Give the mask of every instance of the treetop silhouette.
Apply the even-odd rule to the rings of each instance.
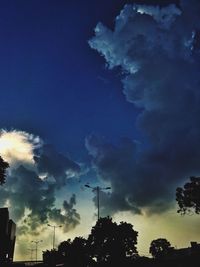
[[[150,245],[149,251],[154,258],[160,258],[168,254],[169,252],[172,248],[170,243],[167,239],[163,238],[159,238],[157,239],[152,241]]]
[[[56,258],[57,258],[57,262],[62,262],[66,264],[71,267],[71,266],[75,267],[80,266],[84,267],[88,266],[92,266],[96,264],[100,264],[99,266],[109,263],[113,266],[120,262],[123,263],[129,260],[133,260],[138,256],[137,247],[136,249],[138,232],[136,232],[131,224],[124,222],[118,224],[112,221],[112,218],[108,217],[104,218],[101,218],[97,221],[95,226],[91,228],[91,232],[87,239],[80,237],[76,237],[72,242],[70,238],[66,241],[63,241],[58,247],[58,251],[47,251],[43,253],[44,262],[48,263]]]
[[[185,183],[183,187],[184,188],[178,187],[176,190],[176,199],[179,206],[179,210],[176,212],[183,214],[193,211],[197,214],[199,214],[200,212],[200,177],[196,177],[192,176],[191,178],[190,176],[190,182]]]
[[[0,157],[0,185],[3,185],[5,182],[6,174],[6,170],[9,166],[9,165],[6,161],[5,162],[1,156]]]
[[[127,257],[135,257],[138,255],[137,248],[136,248],[138,232],[136,232],[131,224],[122,221],[119,225],[113,221],[112,223],[112,218],[107,217],[105,218],[101,218],[97,221],[96,225],[92,228],[91,233],[88,238],[88,245],[90,252],[92,258],[96,258],[96,262],[106,262],[111,261],[109,262],[118,261],[124,259]]]

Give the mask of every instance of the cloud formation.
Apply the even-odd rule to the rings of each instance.
[[[1,130],[0,133],[0,152],[2,157],[8,162],[9,162],[11,168],[18,166],[22,163],[24,164],[28,164],[29,165],[34,163],[33,156],[34,150],[42,146],[42,140],[37,136],[27,133],[23,131],[12,130],[12,131]]]
[[[61,187],[65,185],[67,179],[77,175],[80,171],[80,166],[65,156],[61,154],[56,152],[55,148],[51,145],[45,145],[38,151],[38,155],[33,157],[37,165],[38,170],[40,174],[48,177],[52,177],[56,182],[57,187]]]
[[[110,182],[114,192],[105,202],[104,208],[113,212],[121,210],[131,210],[137,212],[160,212],[166,210],[175,198],[175,187],[190,175],[199,175],[200,170],[199,166],[200,156],[199,144],[200,128],[200,95],[199,91],[200,81],[199,71],[200,67],[200,22],[199,18],[200,6],[199,1],[182,1],[179,8],[172,4],[165,7],[142,5],[126,5],[117,17],[115,23],[115,27],[113,31],[99,22],[95,29],[95,35],[89,42],[90,47],[98,51],[105,59],[109,69],[120,67],[123,75],[122,81],[124,94],[127,100],[139,108],[136,126],[145,138],[138,142],[130,140],[122,141],[119,145],[105,144],[93,137],[89,137],[86,141],[86,146],[93,158],[93,163],[100,178]]]
[[[66,179],[73,176],[75,177],[79,175],[80,169],[79,165],[70,159],[59,153],[50,145],[44,145],[41,139],[25,132],[15,130],[11,131],[4,131],[1,132],[0,139],[1,155],[10,165],[10,169],[4,186],[0,188],[0,200],[1,206],[9,206],[9,210],[12,218],[18,223],[18,235],[38,235],[41,231],[41,229],[45,228],[48,222],[61,223],[65,232],[73,228],[80,223],[80,216],[74,207],[76,196],[73,194],[69,202],[64,200],[63,206],[60,210],[56,205],[56,199],[59,194],[59,189],[66,185]],[[45,173],[45,178],[40,176]]]
[[[69,202],[65,200],[64,200],[62,209],[53,209],[50,214],[49,218],[58,224],[59,224],[63,226],[63,231],[66,232],[70,231],[70,230],[75,228],[80,222],[80,216],[74,208],[74,205],[76,205],[76,198],[75,194],[73,194],[70,199]]]

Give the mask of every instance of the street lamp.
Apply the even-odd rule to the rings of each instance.
[[[31,248],[27,250],[31,251],[30,252],[30,261],[32,261],[32,257],[33,251],[36,249]]]
[[[43,240],[35,240],[37,241],[32,241],[30,242],[35,243],[36,247],[35,249],[36,253],[36,263],[37,261],[37,247],[39,242],[43,242]]]
[[[62,225],[59,225],[59,226],[47,224],[48,226],[53,228],[53,243],[52,241],[53,247],[53,251],[55,247],[55,229],[58,228],[62,227]]]
[[[85,183],[85,187],[90,188],[94,191],[98,192],[97,193],[97,212],[98,210],[97,217],[99,221],[100,215],[100,206],[99,195],[100,191],[104,190],[108,190],[112,188],[110,187],[105,187],[103,188],[98,186],[96,187],[91,187],[90,185],[86,184]]]

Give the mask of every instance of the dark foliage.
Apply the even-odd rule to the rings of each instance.
[[[82,237],[76,237],[72,242],[70,239],[61,243],[58,248],[58,251],[62,257],[64,261],[64,262],[68,264],[68,266],[81,266],[83,267],[88,265],[89,261],[89,259],[87,247],[87,240]]]
[[[168,239],[162,238],[158,238],[160,239],[153,240],[150,245],[149,251],[154,258],[161,258],[168,254],[171,250],[172,249],[171,245],[169,241],[166,240]]]
[[[47,251],[43,252],[43,259],[45,264],[50,265],[53,263],[63,263],[68,266],[72,267],[76,267],[80,266],[84,267],[89,266],[108,266],[115,265],[120,262],[127,263],[127,264],[138,256],[136,245],[137,243],[137,237],[138,233],[133,230],[133,226],[131,224],[124,222],[119,223],[121,224],[114,223],[111,218],[107,217],[108,218],[100,218],[92,229],[90,234],[87,240],[82,237],[77,237],[72,241],[69,239],[61,243],[58,247],[58,251]]]
[[[3,160],[1,156],[0,157],[0,185],[4,184],[5,182],[6,174],[6,170],[9,166],[9,164],[5,161]]]
[[[62,262],[62,258],[60,256],[59,252],[57,250],[53,249],[54,250],[49,250],[43,251],[43,260],[45,264],[49,266],[54,265],[57,263],[61,263]]]
[[[90,252],[90,256],[94,259],[99,263],[108,262],[118,262],[127,258],[127,257],[132,258],[136,257],[138,255],[136,246],[137,242],[137,237],[138,233],[133,230],[133,226],[130,224],[125,222],[121,222],[118,226],[114,221],[113,223],[111,218],[107,217],[108,218],[101,218],[97,221],[96,225],[92,228],[91,233],[88,238],[88,248]]]
[[[66,240],[68,241],[64,241],[59,244],[58,249],[59,253],[64,257],[62,258],[66,258],[71,245],[71,239]]]
[[[55,250],[48,251],[48,250],[43,252],[43,262],[49,266],[61,263],[71,267],[75,267],[80,266],[84,267],[88,266],[89,262],[90,262],[88,254],[87,245],[87,240],[82,237],[76,237],[72,242],[70,238],[66,241],[61,242],[59,246],[57,251]]]
[[[189,212],[193,211],[197,214],[199,214],[200,212],[200,177],[190,177],[190,182],[188,182],[182,187],[184,188],[178,187],[176,190],[176,199],[179,206],[179,208],[178,213],[185,214]]]

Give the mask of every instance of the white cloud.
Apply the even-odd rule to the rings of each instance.
[[[0,154],[3,158],[5,160],[9,163],[11,168],[13,167],[17,167],[18,166],[23,162],[23,164],[33,164],[34,149],[39,148],[42,144],[42,140],[38,137],[23,131],[13,130],[9,131],[5,130],[1,130],[0,133]]]

